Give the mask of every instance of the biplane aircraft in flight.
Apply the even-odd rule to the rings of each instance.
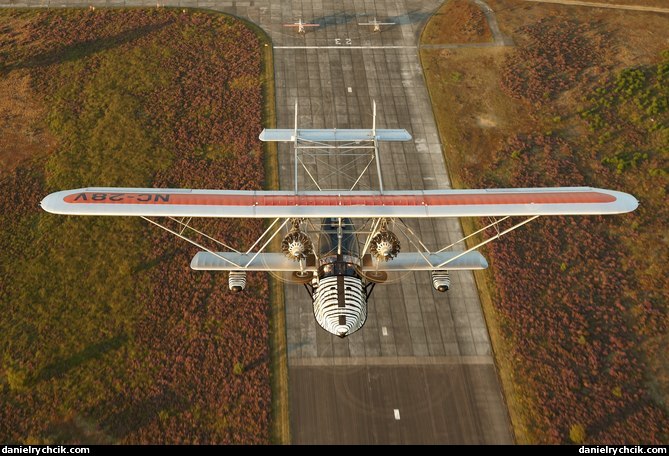
[[[296,102],[294,129],[264,129],[260,135],[262,141],[291,143],[295,187],[290,191],[240,191],[201,189],[143,188],[85,188],[61,191],[48,195],[41,203],[42,209],[55,214],[140,217],[201,249],[191,260],[192,270],[229,271],[229,288],[233,291],[244,291],[247,271],[262,271],[287,275],[294,282],[304,285],[312,299],[315,318],[320,326],[336,336],[345,337],[360,329],[367,319],[367,302],[375,286],[388,281],[388,275],[401,271],[424,271],[431,274],[433,288],[443,293],[450,288],[449,271],[486,269],[488,263],[477,249],[541,216],[613,214],[631,212],[637,208],[638,201],[629,194],[605,189],[582,187],[399,191],[384,189],[379,158],[379,143],[412,140],[412,136],[404,129],[376,129],[376,105],[374,104],[372,129],[298,129]],[[440,248],[428,248],[411,227],[412,219],[478,217],[488,218],[490,223],[475,233]],[[247,249],[235,249],[227,242],[197,229],[192,220],[201,217],[271,219],[265,232]],[[348,157],[358,165],[346,188],[326,188],[307,164],[333,157]],[[376,190],[359,190],[361,179],[373,164],[376,168]],[[490,232],[494,234],[467,249],[465,239]],[[271,241],[282,235],[281,251],[268,252]],[[298,186],[298,168],[308,185]],[[344,169],[339,165],[330,168],[336,173]]]

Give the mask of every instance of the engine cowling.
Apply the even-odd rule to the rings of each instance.
[[[228,280],[229,289],[234,292],[240,292],[244,290],[246,285],[246,272],[242,271],[230,271],[229,275]]]
[[[391,231],[390,231],[384,229],[376,234],[372,239],[369,246],[370,252],[378,261],[389,261],[396,257],[400,251],[400,242],[396,235]]]
[[[281,246],[282,251],[287,257],[297,261],[303,258],[307,255],[313,252],[312,244],[308,236],[304,233],[300,231],[292,231],[286,235],[283,240]]]
[[[449,290],[451,282],[450,281],[450,276],[448,270],[435,270],[431,272],[432,276],[432,282],[434,289],[440,292],[445,292]]]
[[[292,219],[292,228],[282,241],[281,246],[282,252],[289,258],[297,262],[313,252],[313,245],[308,235],[300,230],[300,225],[303,220],[301,219]]]

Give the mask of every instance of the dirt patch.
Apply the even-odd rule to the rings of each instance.
[[[493,115],[480,115],[477,119],[477,123],[480,127],[485,128],[492,128],[497,127],[498,123],[496,117]]]
[[[435,113],[439,119],[443,119],[440,123],[441,133],[450,164],[455,167],[479,165],[483,170],[486,166],[487,154],[483,152],[493,150],[507,137],[515,133],[529,130],[532,124],[525,108],[505,94],[500,87],[499,76],[505,61],[512,48],[495,48],[491,49],[469,49],[441,50],[423,49],[421,53]],[[462,184],[458,175],[454,173],[451,177],[457,185]]]
[[[46,153],[54,148],[56,141],[49,133],[45,124],[45,107],[39,102],[39,98],[31,89],[31,80],[26,71],[13,71],[0,80],[0,171],[7,171],[13,169],[17,164],[26,159],[33,156]]]
[[[452,0],[443,5],[435,15],[436,19],[429,22],[424,31],[423,43],[440,44],[466,43],[481,42],[488,42],[492,41],[492,35],[484,14],[478,6],[465,0]]]

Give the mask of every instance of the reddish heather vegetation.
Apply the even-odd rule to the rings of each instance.
[[[644,354],[640,350],[648,333],[662,330],[662,321],[656,309],[644,308],[638,316],[645,329],[641,332],[639,326],[629,323],[635,303],[628,290],[640,287],[629,265],[625,265],[617,245],[617,220],[605,217],[573,218],[552,217],[533,222],[530,228],[492,244],[488,252],[493,261],[493,273],[499,296],[496,306],[505,322],[509,336],[516,341],[514,352],[519,376],[535,400],[538,410],[536,427],[548,442],[567,442],[579,438],[575,429],[583,429],[583,439],[598,442],[662,442],[669,422],[667,414],[651,400],[646,383]],[[567,142],[555,136],[535,134],[513,137],[493,156],[492,171],[481,177],[468,176],[472,182],[481,186],[519,186],[584,185],[587,180],[575,164],[575,152]]]
[[[669,218],[669,49],[654,56],[639,51],[640,42],[658,50],[653,36],[666,28],[664,18],[656,22],[624,18],[617,13],[581,9],[507,8],[517,2],[496,1],[490,6],[496,9],[502,28],[522,24],[511,33],[516,46],[505,50],[455,51],[447,55],[425,49],[421,50],[433,102],[453,181],[464,187],[589,186],[620,190],[634,195],[641,204],[632,214],[596,217],[543,217],[485,247],[491,267],[482,275],[483,303],[517,440],[523,443],[669,443],[669,276],[667,230]],[[469,233],[490,221],[466,222],[462,224]],[[441,18],[436,16],[431,27],[438,29]],[[491,88],[497,82],[505,96]]]
[[[504,68],[501,83],[502,90],[511,97],[539,104],[545,103],[555,98],[556,95],[576,85],[584,70],[596,64],[603,54],[603,39],[600,34],[587,34],[588,26],[570,21],[561,21],[556,23],[548,18],[523,27],[518,31],[526,42],[516,52],[512,54]]]
[[[95,185],[156,186],[257,189],[263,186],[263,155],[257,136],[262,127],[262,39],[239,21],[218,15],[165,10],[79,11],[48,13],[2,12],[11,28],[0,36],[0,51],[5,57],[0,72],[18,72],[32,81],[33,95],[44,103],[49,114],[43,120],[59,143],[53,154],[22,162],[13,171],[0,171],[0,219],[4,233],[0,240],[0,307],[5,315],[0,324],[0,439],[5,442],[268,443],[270,404],[267,280],[263,275],[250,276],[251,290],[237,296],[227,291],[226,275],[190,271],[188,265],[196,249],[166,233],[133,220],[59,217],[43,213],[37,203],[47,193],[58,189]],[[207,220],[196,226],[237,246],[246,245],[263,231],[260,222]]]

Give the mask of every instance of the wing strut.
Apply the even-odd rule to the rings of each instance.
[[[248,267],[255,259],[267,246],[276,235],[277,233],[281,231],[286,224],[292,219],[288,218],[287,218],[275,232],[270,236],[269,237],[262,246],[248,262],[244,267]]]
[[[377,234],[379,227],[382,221],[382,218],[378,218],[373,221],[372,228],[367,238],[363,249],[360,257],[364,257],[364,256],[369,248],[372,238]]]
[[[153,224],[174,235],[208,252],[222,260],[236,267],[241,269],[241,266],[233,262],[219,254],[194,241],[185,236],[145,216],[139,216],[143,219]]]
[[[252,250],[265,236],[279,220],[279,218],[276,218],[263,233],[247,251],[246,254],[247,256]]]
[[[539,215],[535,215],[526,219],[503,231],[499,232],[495,235],[462,252],[457,255],[438,265],[436,269],[440,269],[449,263],[472,251],[473,251],[492,241],[497,239],[506,234],[522,226],[539,217]]]
[[[299,193],[298,192],[298,131],[298,101],[296,97],[295,102],[295,107],[294,130],[293,138],[294,144],[294,186],[295,194]],[[318,186],[319,191],[322,189]]]
[[[383,192],[383,185],[382,176],[379,158],[378,149],[378,140],[376,132],[376,103],[373,99],[373,127],[372,129],[374,141],[374,157],[376,161],[377,174],[379,183],[379,190],[382,195]]]
[[[229,245],[210,236],[196,229],[189,225],[189,224],[193,217],[189,217],[187,222],[183,223],[183,217],[181,221],[173,217],[166,217],[169,219],[177,223],[183,227],[179,232],[182,236],[186,229],[189,229],[202,236],[236,253],[240,253],[239,251]]]
[[[414,246],[419,254],[425,261],[427,264],[431,264],[428,258],[418,245],[414,241],[407,233],[402,227],[406,228],[410,234],[414,236],[420,245],[424,249],[427,254],[430,254],[430,251],[422,242],[404,222],[395,225],[406,238],[410,244]]]
[[[476,231],[445,247],[444,247],[435,253],[440,253],[460,243],[465,241],[465,240],[478,234],[492,227],[496,228],[499,234],[498,224],[511,217],[510,216],[506,216],[502,218],[493,222],[482,228]]]
[[[277,224],[280,218],[276,218],[246,252],[242,253],[238,250],[194,228],[181,220],[176,219],[172,217],[167,217],[167,219],[175,221],[181,228],[178,232],[146,216],[139,217],[158,227],[172,234],[205,251],[226,263],[232,266],[237,270],[246,270],[266,248],[269,244],[291,219],[287,217],[282,224],[275,228],[271,235],[267,236]],[[189,229],[209,240],[210,240],[232,251],[238,256],[234,257],[245,261],[232,261],[230,255],[225,255],[229,252],[222,253],[213,251],[200,243],[184,235],[185,229]],[[249,257],[255,247],[264,241],[261,247]]]

